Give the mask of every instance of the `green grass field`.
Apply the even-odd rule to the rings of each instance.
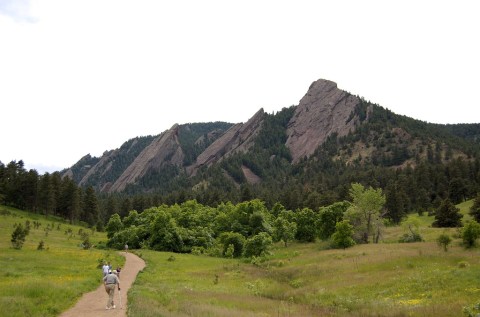
[[[431,228],[433,217],[411,215],[420,225],[420,232],[426,241],[415,243],[396,243],[405,230],[402,226],[386,227],[382,244],[358,245],[345,250],[330,250],[325,242],[305,244],[293,243],[286,249],[280,244],[276,245],[267,261],[255,265],[241,260],[141,250],[136,251],[147,263],[147,267],[141,272],[129,293],[128,316],[277,316],[463,316],[462,308],[480,302],[480,255],[478,249],[463,249],[456,229]],[[12,250],[10,240],[14,222],[33,220],[33,215],[0,206],[0,210],[9,210],[13,214],[0,216],[0,311],[9,311],[11,316],[55,316],[74,304],[75,300],[84,292],[95,289],[100,284],[100,271],[97,267],[98,259],[109,258],[114,265],[123,259],[114,252],[93,249],[87,251],[79,247],[80,239],[76,233],[81,228],[62,223],[60,229],[51,230],[45,237],[44,227],[53,221],[37,216],[42,226],[30,233],[22,250]],[[436,238],[446,231],[454,240],[446,253],[435,242]],[[95,233],[91,242],[106,241],[104,233]],[[47,250],[39,251],[35,249],[43,238]],[[459,205],[463,213],[467,215],[470,202]],[[64,233],[70,227],[76,235],[70,238]]]
[[[97,250],[84,250],[80,245],[82,241],[78,232],[82,230],[92,233],[89,229],[64,223],[58,219],[45,217],[20,211],[12,208],[0,206],[0,312],[8,312],[8,317],[41,316],[57,316],[63,311],[74,305],[76,301],[83,293],[96,289],[101,283],[101,270],[97,268],[98,261],[102,259],[110,260],[113,265],[123,265],[124,258],[111,251]],[[40,228],[36,229],[32,227],[21,250],[13,249],[10,241],[15,222],[24,225],[26,220],[41,222]],[[90,239],[93,244],[106,240],[106,235],[102,233],[94,233]],[[36,250],[41,240],[44,240],[44,250]],[[53,228],[46,233],[46,227]]]

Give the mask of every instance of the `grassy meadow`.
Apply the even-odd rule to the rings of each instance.
[[[307,244],[293,243],[286,247],[277,243],[266,261],[253,264],[244,260],[219,258],[197,255],[135,250],[148,263],[128,293],[129,299],[128,316],[211,316],[259,316],[392,316],[465,316],[462,309],[480,302],[480,253],[478,248],[464,249],[457,229],[431,228],[432,216],[409,215],[408,220],[416,222],[425,241],[414,243],[397,243],[398,239],[408,230],[403,226],[385,227],[382,243],[355,246],[344,250],[329,249],[327,243],[321,241]],[[108,259],[115,265],[124,259],[114,252],[95,249],[84,250],[78,245],[82,242],[77,233],[82,228],[55,221],[55,228],[46,237],[44,228],[55,220],[35,216],[43,225],[38,229],[32,229],[22,250],[12,250],[10,240],[14,222],[34,221],[35,215],[0,206],[0,210],[8,210],[10,215],[0,215],[0,311],[13,312],[8,316],[55,316],[70,307],[82,293],[95,289],[100,284],[100,270],[96,267],[99,259]],[[446,253],[434,240],[442,233],[448,233],[454,240]],[[468,201],[458,206],[465,215],[463,221],[470,219],[467,214],[472,202]],[[105,233],[94,233],[91,239],[94,244],[106,240]],[[40,240],[44,240],[47,250],[40,251],[36,248]],[[71,227],[74,233],[71,238],[64,232]]]
[[[109,260],[114,265],[123,265],[125,259],[112,251],[94,249],[84,250],[81,246],[82,240],[78,230],[87,231],[90,235],[90,241],[94,244],[107,241],[105,233],[93,232],[89,229],[78,226],[70,225],[59,219],[28,213],[8,207],[0,206],[0,312],[5,313],[10,317],[39,316],[56,316],[73,305],[83,293],[96,289],[101,284],[101,270],[96,267],[101,259]],[[28,219],[31,224],[31,229],[21,250],[13,249],[10,239],[16,222],[24,225]],[[37,250],[40,241],[44,241],[44,250]],[[42,223],[37,229],[34,228],[33,221]]]
[[[420,226],[420,232],[426,241],[414,243],[397,243],[398,239],[407,231],[403,226],[386,227],[383,242],[379,244],[360,245],[344,250],[332,250],[323,242],[308,244],[292,244],[285,248],[280,244],[276,245],[271,256],[263,263],[253,264],[240,260],[142,250],[137,253],[147,261],[147,267],[139,275],[134,287],[129,293],[129,316],[253,316],[436,316],[463,316],[463,308],[480,302],[480,256],[478,248],[467,250],[462,247],[457,229],[431,228],[432,216],[411,215],[408,219],[414,219]],[[447,252],[440,248],[434,240],[442,233],[448,234],[454,239]],[[464,221],[471,218],[467,215],[471,201],[458,206],[465,215]]]

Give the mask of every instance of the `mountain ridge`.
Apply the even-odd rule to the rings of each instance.
[[[479,153],[480,124],[441,125],[428,123],[397,114],[338,88],[336,82],[320,79],[312,83],[298,105],[283,109],[274,114],[267,114],[261,108],[245,123],[229,123],[221,122],[178,124],[156,136],[129,140],[119,149],[107,151],[99,158],[85,156],[62,174],[73,179],[82,186],[92,186],[98,191],[107,193],[122,192],[136,193],[145,192],[157,192],[163,195],[180,191],[189,192],[193,195],[214,195],[219,199],[226,191],[232,195],[241,188],[243,196],[253,189],[247,188],[264,186],[278,191],[298,183],[297,176],[305,173],[298,168],[318,170],[317,164],[340,164],[342,169],[348,166],[380,166],[402,168],[418,165],[424,160],[433,160],[431,152],[436,151],[437,162],[447,162],[452,159],[461,158],[468,160]],[[131,155],[124,159],[127,147]],[[307,176],[301,176],[310,182]]]

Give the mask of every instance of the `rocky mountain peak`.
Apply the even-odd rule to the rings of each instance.
[[[328,80],[320,79],[311,84],[307,92],[301,100],[294,113],[288,125],[286,146],[290,149],[294,164],[304,157],[310,156],[331,134],[336,133],[340,136],[343,136],[354,130],[357,119],[348,120],[356,105],[360,102],[359,98],[337,88],[337,83]]]
[[[174,126],[161,134],[138,155],[131,165],[127,168],[113,185],[109,189],[110,192],[123,191],[128,184],[134,183],[152,169],[158,169],[168,162],[175,165],[181,166],[184,158],[184,154],[180,145],[178,138],[178,133],[179,125],[175,124]]]

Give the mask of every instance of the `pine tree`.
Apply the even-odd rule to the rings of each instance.
[[[469,213],[476,221],[480,223],[480,193],[479,193],[474,200],[472,207],[470,209]]]
[[[456,208],[454,204],[448,199],[443,200],[440,206],[436,211],[435,220],[432,225],[434,227],[460,227],[462,224],[461,219],[463,216],[458,208]]]

